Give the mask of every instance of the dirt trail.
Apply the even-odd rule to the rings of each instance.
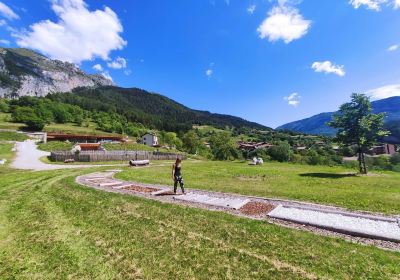
[[[48,152],[42,151],[38,149],[36,143],[31,140],[27,140],[23,142],[17,142],[15,148],[16,146],[16,156],[11,165],[14,168],[19,169],[39,171],[50,170],[62,169],[79,168],[86,168],[100,166],[122,166],[120,165],[67,165],[51,164],[47,164],[41,161],[40,158],[45,156],[49,156],[51,154]]]

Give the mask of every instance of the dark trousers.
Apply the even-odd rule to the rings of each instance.
[[[184,186],[184,182],[182,176],[175,176],[174,179],[174,193],[176,193],[177,189],[178,182],[180,185],[180,186],[182,193],[185,193]]]

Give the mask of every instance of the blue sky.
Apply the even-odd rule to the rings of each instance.
[[[0,45],[12,47],[20,46],[33,48],[51,57],[73,62],[87,72],[108,74],[116,84],[125,87],[138,87],[165,95],[191,108],[235,115],[273,127],[322,112],[336,110],[339,105],[347,100],[352,92],[365,92],[377,99],[400,94],[400,0],[195,0],[191,1],[183,0],[129,0],[0,0]]]

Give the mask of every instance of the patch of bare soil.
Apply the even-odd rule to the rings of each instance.
[[[134,192],[149,193],[154,192],[159,190],[159,189],[147,187],[145,187],[134,185],[130,185],[132,186],[129,186],[123,189],[127,190],[136,191]]]
[[[260,202],[254,202],[254,201],[248,203],[239,209],[239,210],[242,214],[251,215],[259,215],[267,213],[271,211],[275,208],[275,206],[271,204]]]
[[[164,193],[157,194],[157,196],[165,196],[178,195],[172,191],[168,191],[166,192],[162,192]]]

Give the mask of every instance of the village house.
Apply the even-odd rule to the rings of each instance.
[[[239,149],[244,150],[251,151],[257,149],[267,149],[273,147],[274,145],[264,142],[250,142],[240,141],[237,143]]]
[[[153,147],[156,146],[160,145],[159,144],[157,135],[153,133],[146,133],[146,134],[142,136],[142,144]]]
[[[391,144],[385,144],[381,145],[373,146],[367,153],[372,156],[379,155],[392,155],[396,153],[396,149],[395,145]]]

